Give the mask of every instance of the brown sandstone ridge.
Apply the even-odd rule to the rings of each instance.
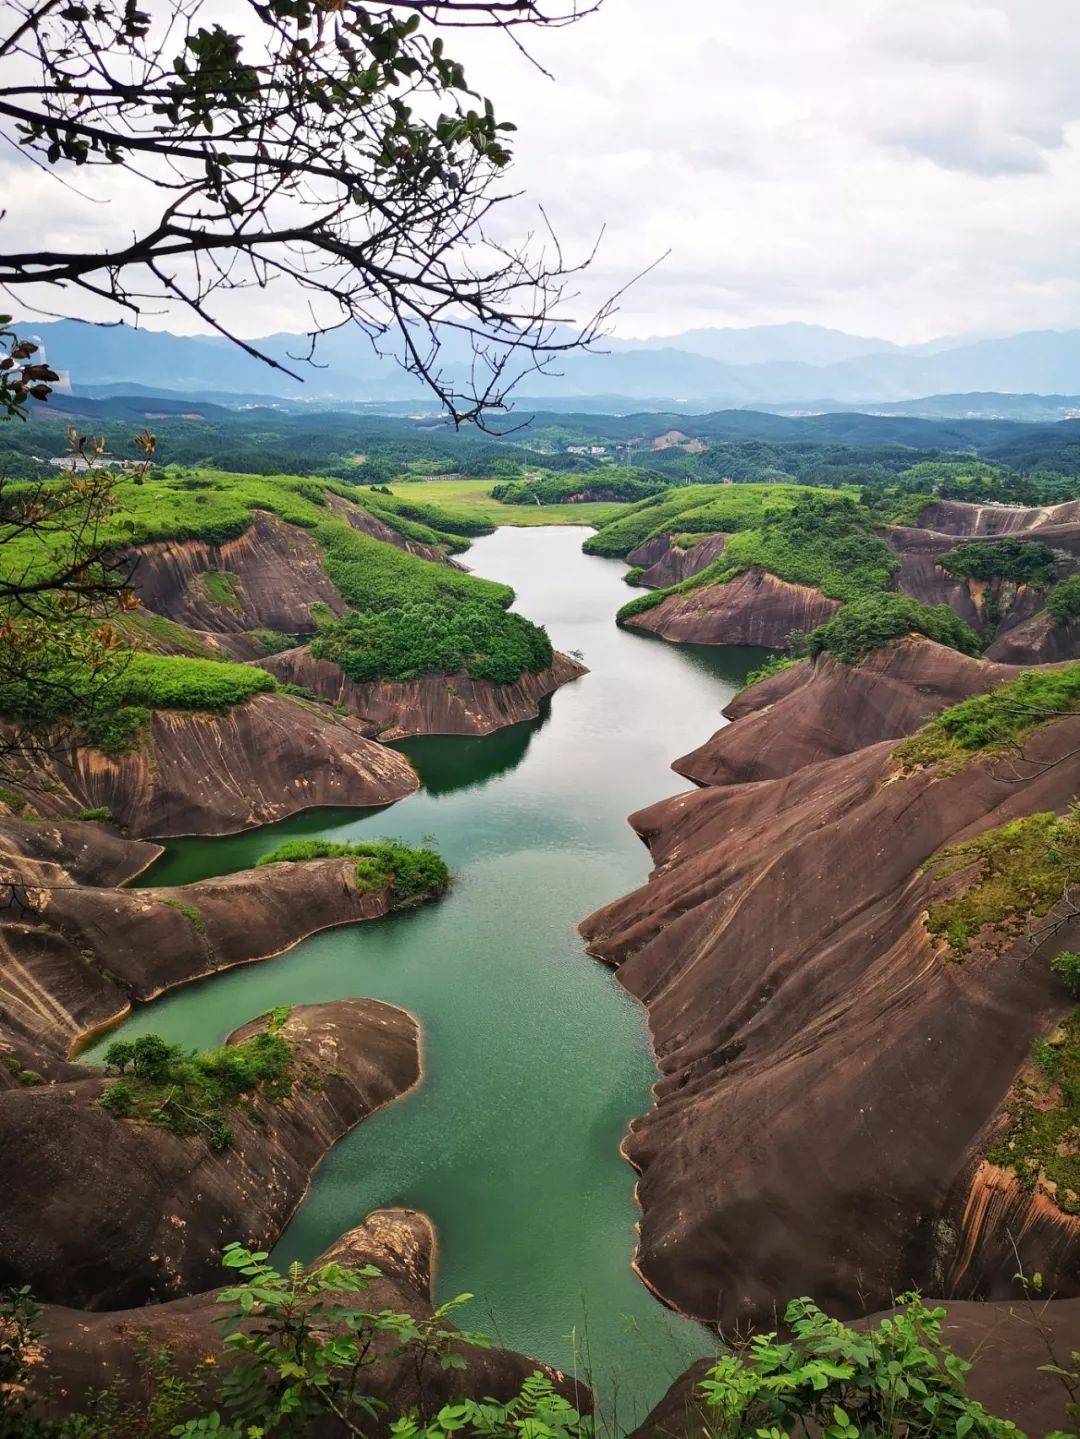
[[[233,1137],[228,1149],[215,1154],[202,1137],[179,1137],[159,1127],[116,1118],[97,1103],[106,1082],[90,1069],[72,1082],[21,1087],[0,1092],[0,1142],[7,1172],[20,1177],[0,1211],[0,1284],[30,1285],[38,1298],[102,1310],[163,1301],[208,1288],[219,1276],[220,1250],[235,1239],[255,1248],[271,1248],[303,1197],[315,1169],[332,1145],[364,1118],[413,1087],[420,1077],[419,1031],[411,1014],[375,1000],[352,999],[294,1008],[280,1033],[294,1048],[294,1081],[288,1097],[278,1102],[261,1095],[227,1113]],[[228,1043],[244,1040],[265,1024],[259,1020],[234,1032]]]
[[[46,1415],[59,1418],[75,1411],[100,1388],[103,1373],[120,1383],[126,1392],[139,1393],[142,1383],[132,1336],[145,1333],[153,1348],[168,1346],[181,1375],[204,1370],[207,1354],[228,1365],[228,1353],[221,1345],[219,1290],[144,1308],[97,1314],[51,1304],[45,1307],[39,1372]],[[466,1368],[443,1370],[437,1361],[421,1372],[422,1393],[413,1361],[393,1355],[394,1342],[385,1337],[376,1341],[379,1362],[365,1375],[364,1392],[388,1405],[388,1414],[371,1431],[385,1434],[390,1422],[424,1402],[433,1409],[466,1397],[488,1397],[504,1403],[517,1394],[528,1375],[540,1370],[584,1413],[593,1407],[587,1389],[559,1371],[511,1350],[461,1347]],[[313,1267],[332,1262],[356,1270],[372,1265],[381,1272],[356,1299],[369,1312],[407,1313],[422,1322],[432,1316],[436,1241],[435,1230],[426,1215],[409,1209],[389,1208],[373,1212],[314,1261]],[[50,1395],[44,1377],[50,1375],[57,1381]]]
[[[132,586],[146,608],[196,631],[242,634],[255,628],[270,628],[287,634],[314,633],[315,625],[309,609],[317,602],[340,614],[346,605],[322,567],[323,550],[308,532],[268,513],[257,510],[248,529],[236,539],[217,546],[196,540],[156,542],[139,548]]]
[[[943,1340],[972,1366],[966,1380],[966,1392],[996,1417],[1013,1422],[1022,1432],[1036,1436],[1067,1429],[1067,1392],[1058,1377],[1041,1371],[1048,1361],[1047,1337],[1056,1355],[1067,1364],[1069,1354],[1080,1346],[1080,1298],[1053,1301],[980,1303],[945,1301],[947,1316],[943,1324]],[[701,1359],[681,1376],[629,1439],[680,1439],[703,1430],[703,1407],[696,1391],[711,1361]],[[855,1330],[875,1326],[892,1310],[853,1321]]]
[[[989,657],[1011,665],[1022,665],[1054,663],[1080,658],[1080,622],[1058,623],[1044,608],[1019,623],[1001,627],[987,651]]]
[[[923,914],[940,885],[922,867],[942,848],[1025,814],[1064,810],[1076,792],[1080,718],[1069,716],[1026,738],[1021,763],[977,757],[958,773],[900,772],[891,740],[769,780],[690,792],[640,811],[631,822],[650,847],[656,869],[646,886],[592,915],[581,927],[591,953],[619,967],[619,980],[646,1005],[661,1074],[654,1110],[633,1125],[624,1152],[641,1174],[638,1266],[647,1283],[670,1302],[704,1321],[768,1320],[778,1295],[811,1294],[849,1316],[915,1283],[934,1293],[949,1271],[955,1296],[1007,1297],[1017,1265],[1005,1228],[970,1198],[975,1175],[1009,1090],[1035,1039],[1048,1033],[1067,1007],[1064,988],[1049,971],[1049,955],[1035,961],[1023,933],[999,953],[982,937],[960,962],[940,950],[923,926]],[[997,1208],[1017,1240],[1025,1269],[1045,1274],[1048,1292],[1076,1293],[1078,1222],[1031,1193]],[[1055,937],[1055,946],[1076,949],[1080,925],[1073,917]],[[966,1258],[975,1226],[977,1254]]]
[[[406,537],[369,511],[345,498],[328,491],[326,497],[329,508],[348,522],[351,527],[375,539],[391,544],[416,556],[433,562],[447,564],[454,568],[465,568],[444,554],[441,549]]]
[[[826,598],[816,588],[790,584],[755,566],[723,584],[701,586],[684,593],[670,595],[654,607],[624,620],[625,626],[655,633],[670,641],[725,645],[750,645],[778,649],[784,647],[792,630],[809,630],[830,620],[840,607],[840,602]]]
[[[355,861],[346,858],[266,865],[180,887],[128,889],[79,882],[78,870],[12,852],[9,839],[0,880],[8,882],[13,900],[0,927],[0,1051],[14,1054],[25,1068],[40,1069],[43,1050],[63,1060],[94,1034],[118,1021],[135,1002],[146,1002],[171,989],[222,970],[279,954],[309,935],[333,927],[380,918],[393,906],[390,887],[364,893],[353,882]],[[129,850],[157,854],[157,848],[132,842]]]
[[[323,806],[378,806],[398,801],[418,789],[419,780],[405,757],[368,739],[365,728],[354,719],[336,714],[330,707],[275,694],[261,694],[223,713],[156,710],[138,747],[115,757],[87,747],[75,747],[49,761],[38,787],[11,785],[42,814],[55,815],[104,806],[132,836],[220,835],[266,824],[306,809]]]
[[[980,504],[950,500],[932,502],[918,515],[920,525],[953,536],[1001,536],[1041,530],[1050,527],[1080,524],[1080,499],[1049,506],[1028,508],[993,504]]]
[[[1017,677],[1019,669],[969,657],[920,636],[909,636],[866,657],[859,665],[848,665],[825,653],[780,672],[742,692],[722,712],[732,722],[696,750],[674,761],[673,770],[701,785],[727,785],[781,777],[820,760],[846,754],[885,739],[908,736],[935,713],[974,694],[985,693]]]
[[[384,742],[419,735],[485,735],[503,727],[537,717],[541,702],[562,686],[588,673],[585,666],[556,651],[551,668],[535,673],[525,673],[509,685],[474,679],[463,673],[425,675],[410,681],[374,681],[356,684],[334,662],[315,657],[305,645],[260,661],[260,665],[282,681],[300,685],[336,705],[345,707]]]
[[[638,547],[627,556],[627,564],[643,567],[643,572],[633,583],[648,588],[665,588],[698,574],[723,553],[728,535],[720,531],[685,549],[679,548],[668,534],[657,536]]]

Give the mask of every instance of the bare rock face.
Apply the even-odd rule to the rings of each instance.
[[[780,777],[820,760],[846,754],[886,739],[910,735],[933,714],[974,694],[985,693],[1017,677],[1018,669],[968,657],[922,637],[911,636],[874,653],[857,665],[847,665],[825,654],[774,675],[736,697],[723,712],[728,719],[740,721],[720,730],[700,748],[674,762],[675,771],[701,785],[726,785]]]
[[[248,529],[237,539],[218,546],[198,541],[164,541],[140,547],[132,585],[146,608],[197,631],[240,634],[260,627],[291,634],[312,633],[316,627],[309,609],[315,603],[326,605],[336,614],[345,610],[344,602],[322,567],[323,552],[311,534],[268,513],[256,512]]]
[[[1080,658],[1080,623],[1056,623],[1051,615],[1044,609],[1015,624],[1001,627],[987,651],[988,657],[1010,665],[1027,665],[1063,662]]]
[[[542,701],[562,686],[588,673],[584,665],[558,652],[548,670],[525,674],[508,685],[473,679],[466,673],[426,675],[410,681],[352,682],[335,662],[314,657],[306,645],[263,660],[260,665],[282,681],[298,684],[334,704],[345,707],[372,733],[387,741],[419,735],[485,735],[505,726],[536,718]]]
[[[1013,535],[1061,525],[1080,524],[1080,499],[1050,506],[1029,508],[990,504],[980,504],[942,499],[930,505],[918,516],[921,526],[954,536],[992,536]]]
[[[351,527],[370,537],[395,546],[423,559],[457,568],[463,568],[448,557],[438,548],[406,537],[366,509],[328,491],[326,497],[329,508],[348,522]]]
[[[126,1392],[138,1393],[141,1381],[132,1336],[145,1333],[153,1347],[168,1346],[179,1373],[206,1372],[206,1355],[227,1366],[228,1356],[221,1343],[219,1290],[144,1308],[95,1313],[53,1305],[46,1306],[43,1321],[44,1336],[38,1371],[46,1404],[42,1412],[58,1418],[74,1412],[100,1387],[103,1373],[120,1383]],[[436,1360],[418,1373],[412,1359],[392,1354],[393,1344],[385,1339],[375,1341],[380,1360],[365,1375],[364,1392],[387,1405],[388,1413],[372,1432],[383,1434],[392,1420],[422,1405],[433,1410],[462,1398],[488,1396],[504,1403],[518,1393],[525,1378],[541,1370],[582,1413],[592,1409],[591,1396],[583,1386],[554,1369],[510,1350],[461,1348],[466,1368],[443,1370]],[[358,1298],[371,1313],[386,1310],[424,1320],[432,1316],[436,1239],[434,1228],[425,1214],[411,1210],[396,1208],[375,1211],[316,1260],[313,1267],[332,1262],[355,1270],[374,1265],[381,1273]],[[57,1380],[50,1394],[45,1384],[48,1374]]]
[[[406,1011],[374,1000],[352,999],[294,1008],[281,1033],[293,1046],[294,1080],[289,1096],[279,1102],[261,1096],[228,1112],[233,1138],[227,1150],[215,1154],[202,1137],[180,1137],[158,1127],[117,1118],[98,1104],[105,1082],[89,1069],[72,1082],[9,1089],[0,1094],[0,1142],[8,1174],[20,1176],[0,1209],[0,1285],[29,1284],[39,1298],[102,1310],[162,1301],[206,1289],[218,1279],[221,1248],[235,1239],[255,1248],[271,1248],[300,1202],[314,1170],[330,1148],[357,1123],[416,1084],[420,1078],[419,1027]],[[260,1020],[233,1033],[229,1043],[246,1039],[266,1022]]]
[[[276,694],[262,694],[223,713],[156,711],[141,745],[117,757],[81,746],[57,757],[48,765],[47,788],[23,791],[42,815],[104,806],[134,836],[224,835],[275,821],[305,809],[322,806],[371,806],[389,804],[417,790],[420,781],[405,757],[368,739],[364,727],[324,706]]]
[[[1080,1298],[1044,1302],[977,1303],[948,1301],[942,1336],[953,1351],[973,1365],[966,1379],[966,1392],[996,1417],[1013,1422],[1021,1431],[1033,1436],[1067,1428],[1066,1392],[1057,1377],[1041,1371],[1048,1359],[1047,1338],[1062,1360],[1080,1345]],[[632,1435],[630,1439],[685,1439],[688,1435],[704,1432],[703,1407],[696,1391],[710,1363],[702,1359],[679,1377],[656,1407]],[[875,1327],[891,1310],[853,1321],[852,1329]]]
[[[812,587],[791,584],[755,567],[720,585],[708,585],[666,598],[658,605],[626,620],[627,627],[646,630],[672,641],[725,645],[750,645],[778,649],[784,647],[792,630],[809,630],[829,621],[840,607],[839,602],[827,598]]]
[[[706,1321],[769,1320],[777,1296],[807,1293],[849,1316],[915,1283],[932,1292],[993,1298],[1014,1294],[1010,1234],[1016,1235],[1025,1269],[1045,1274],[1049,1293],[1076,1293],[1079,1222],[1016,1186],[995,1207],[980,1200],[980,1167],[1005,1099],[1035,1040],[1050,1030],[1068,1006],[1064,990],[1045,964],[1033,962],[1023,933],[1001,954],[978,943],[960,963],[938,950],[921,919],[939,884],[922,868],[941,848],[1028,813],[1064,810],[1075,794],[1080,718],[1070,717],[1045,726],[1025,742],[1025,762],[1016,768],[979,756],[958,773],[901,772],[888,741],[798,770],[786,777],[682,794],[631,817],[657,866],[647,886],[591,916],[581,927],[591,953],[619,967],[619,981],[645,1004],[662,1075],[651,1114],[636,1123],[623,1148],[641,1175],[637,1194],[643,1209],[637,1264],[645,1280],[669,1302]],[[1076,949],[1080,925],[1074,917],[1055,939]]]
[[[665,588],[698,574],[723,553],[728,535],[718,532],[685,549],[678,548],[668,535],[655,537],[633,551],[628,557],[628,564],[643,567],[643,572],[634,583],[647,588]]]
[[[145,1002],[192,980],[281,953],[307,936],[329,928],[378,918],[388,913],[392,898],[389,888],[364,893],[352,882],[355,862],[346,858],[268,865],[176,888],[136,889],[80,885],[63,869],[24,862],[6,873],[17,876],[16,904],[0,931],[0,1042],[21,1056],[23,1041],[62,1059],[70,1055],[95,1034],[125,1016],[134,1001]]]

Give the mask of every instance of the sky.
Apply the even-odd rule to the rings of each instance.
[[[546,78],[501,36],[461,32],[451,38],[472,79],[519,128],[513,184],[527,196],[505,209],[501,223],[510,237],[534,223],[541,204],[569,256],[587,253],[603,226],[601,249],[567,318],[580,318],[644,268],[667,256],[625,295],[612,329],[627,337],[673,334],[685,328],[804,321],[907,343],[944,335],[1080,326],[1080,33],[1073,0],[1009,0],[987,5],[958,0],[753,0],[609,0],[576,26],[531,35],[529,48],[554,77]],[[107,228],[126,207],[122,189],[110,206],[84,207],[8,154],[0,162],[0,191],[10,196],[0,246],[32,233],[49,243]],[[246,295],[235,315],[247,334],[304,327],[285,295]],[[152,325],[192,331],[198,324],[162,314]]]

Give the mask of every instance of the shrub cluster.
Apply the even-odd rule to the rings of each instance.
[[[444,892],[449,882],[449,869],[439,854],[434,849],[409,847],[391,839],[371,842],[344,843],[318,839],[296,839],[284,843],[257,861],[260,866],[282,862],[302,862],[326,858],[356,857],[355,876],[356,887],[365,893],[389,886],[393,889],[393,908],[401,907]]]
[[[1080,575],[1076,575],[1054,586],[1047,599],[1046,608],[1057,624],[1064,625],[1080,621]]]
[[[1019,584],[1032,583],[1044,587],[1053,584],[1057,577],[1057,569],[1053,550],[1042,542],[1011,538],[986,543],[972,542],[957,547],[938,557],[937,564],[955,577],[984,580],[1003,579]]]
[[[654,536],[678,531],[699,534],[740,531],[758,526],[770,515],[781,513],[810,491],[804,487],[787,484],[746,484],[734,485],[697,484],[676,486],[632,506],[583,542],[585,553],[623,559],[638,546]]]
[[[104,1090],[99,1103],[116,1116],[156,1125],[181,1136],[201,1136],[216,1153],[227,1149],[233,1138],[226,1111],[243,1101],[262,1096],[279,1103],[290,1093],[295,1079],[292,1048],[281,1032],[290,1012],[286,1007],[268,1012],[266,1028],[242,1042],[199,1053],[167,1042],[158,1034],[146,1034],[132,1041],[114,1041],[105,1051],[106,1068],[119,1077]]]
[[[490,491],[492,498],[504,504],[538,504],[547,505],[580,502],[638,502],[668,489],[669,481],[640,469],[619,467],[602,470],[579,476],[566,476],[548,473],[529,478],[496,483]]]
[[[1080,1215],[1080,1150],[1075,1142],[1080,1125],[1080,1009],[1075,1009],[1052,1037],[1035,1045],[1032,1068],[1023,1074],[1014,1086],[1007,1100],[1008,1129],[987,1156],[993,1162],[1013,1169],[1022,1185],[1029,1190],[1047,1185],[1057,1207],[1070,1215]]]
[[[748,689],[776,675],[796,666],[801,662],[801,658],[783,654],[775,654],[757,667],[748,672],[742,686],[742,690]]]
[[[350,613],[326,625],[311,643],[312,654],[333,661],[358,684],[378,679],[407,680],[429,673],[465,671],[470,677],[502,684],[514,682],[524,673],[545,670],[552,662],[552,646],[544,628],[486,601],[450,604],[418,600],[363,614]]]
[[[1027,671],[1017,680],[987,694],[969,697],[934,717],[925,727],[899,745],[894,753],[908,769],[917,765],[940,764],[959,768],[973,753],[1017,742],[1037,726],[1065,714],[1080,712],[1080,662],[1059,668]]]
[[[969,655],[977,655],[982,647],[978,635],[947,605],[927,606],[906,595],[893,592],[883,592],[847,603],[827,624],[818,627],[795,645],[796,651],[810,655],[826,652],[848,664],[855,664],[890,641],[908,634],[918,634]]]

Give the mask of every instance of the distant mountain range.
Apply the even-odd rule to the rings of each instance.
[[[523,403],[549,404],[600,398],[613,409],[684,406],[696,410],[737,406],[810,413],[854,409],[940,416],[1033,419],[1066,418],[1080,410],[1080,330],[1038,331],[986,338],[956,337],[908,347],[810,325],[791,324],[733,329],[693,330],[657,339],[609,341],[606,353],[570,354],[556,367],[560,373],[528,377],[519,389]],[[434,411],[436,405],[426,388],[373,348],[360,332],[340,329],[324,338],[314,367],[303,365],[304,337],[281,333],[257,341],[268,354],[305,374],[303,385],[251,358],[224,339],[60,321],[37,324],[24,321],[20,332],[41,337],[51,364],[69,373],[73,386],[88,392],[129,387],[207,395],[227,403],[239,398],[280,397],[303,402],[403,403]],[[464,384],[469,357],[451,342],[446,349],[446,374]]]

